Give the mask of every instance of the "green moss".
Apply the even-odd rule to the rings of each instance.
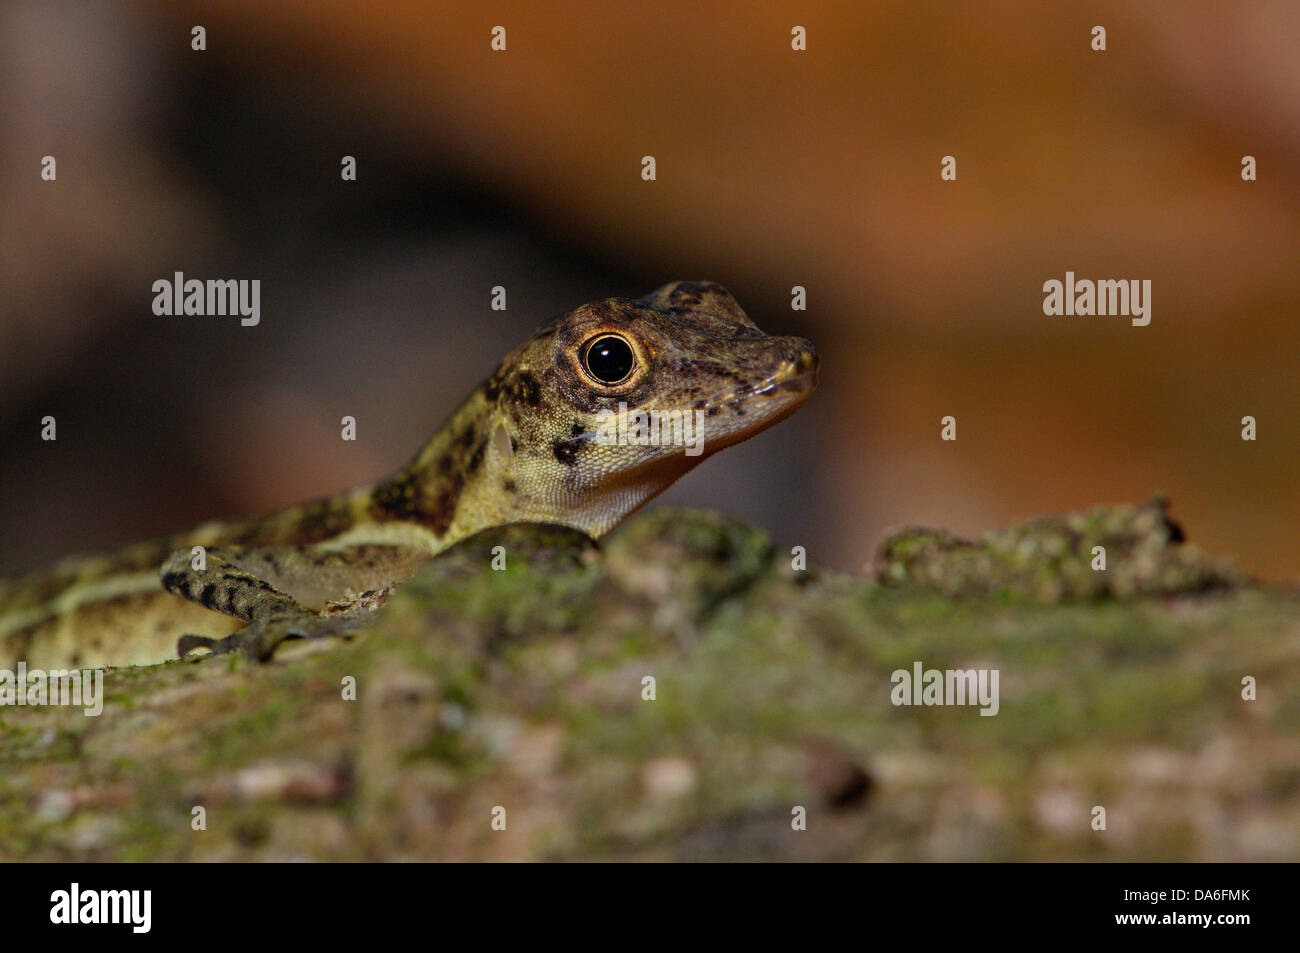
[[[1183,543],[1183,530],[1168,518],[1166,501],[1156,498],[1141,506],[1105,506],[1082,513],[1043,517],[1011,528],[989,531],[977,544],[959,539],[944,531],[914,528],[895,533],[881,544],[876,561],[876,578],[883,584],[920,586],[938,590],[949,596],[1000,597],[1051,604],[1097,598],[1196,592],[1237,586],[1242,580],[1230,566],[1206,557],[1192,546]]]
[[[0,859],[334,859],[607,858],[700,859],[1297,859],[1300,804],[1293,726],[1300,721],[1300,595],[1250,584],[1180,542],[1160,503],[1043,518],[966,543],[940,531],[907,531],[886,541],[873,579],[788,567],[761,532],[716,514],[663,508],[634,518],[600,546],[561,527],[505,527],[476,537],[435,559],[395,595],[372,628],[345,645],[290,645],[265,667],[227,658],[107,672],[107,710],[97,719],[45,708],[0,711]],[[1000,675],[1000,713],[982,718],[974,707],[894,707],[891,673],[924,668],[996,668]],[[1100,802],[1112,813],[1110,833],[1091,831],[1089,809]],[[1241,676],[1259,679],[1259,702],[1241,700]],[[208,831],[189,829],[194,804],[208,808]],[[1092,545],[1106,546],[1108,570],[1092,571]],[[793,806],[808,810],[808,831],[790,830]],[[508,831],[490,829],[492,807],[507,808]],[[356,701],[341,698],[343,678],[356,679]],[[654,677],[655,699],[642,698],[644,677]]]

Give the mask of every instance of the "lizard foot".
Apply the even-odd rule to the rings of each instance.
[[[287,640],[300,638],[315,640],[331,638],[350,638],[352,633],[374,619],[368,610],[324,616],[311,612],[279,614],[250,622],[225,638],[218,639],[190,634],[183,635],[178,641],[177,652],[181,659],[198,650],[207,649],[213,656],[240,652],[253,661],[266,662],[270,660],[281,643]]]

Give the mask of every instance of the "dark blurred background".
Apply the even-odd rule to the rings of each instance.
[[[403,463],[501,356],[542,320],[594,297],[641,294],[674,277],[724,282],[764,330],[813,337],[823,357],[822,390],[791,420],[693,471],[666,498],[727,509],[833,566],[860,568],[888,526],[926,522],[967,534],[1041,512],[1168,494],[1191,539],[1269,579],[1300,577],[1300,335],[1300,5],[1293,0],[1171,3],[683,3],[185,2],[4,0],[0,19],[0,572],[19,572],[69,552],[100,548],[216,518],[262,511],[373,480]],[[1153,322],[1043,316],[1041,284],[1070,270],[1082,277],[1151,279]],[[198,278],[260,278],[262,324],[244,329],[236,318],[155,317],[151,284],[179,270]],[[939,441],[939,419],[957,417],[958,442]],[[489,310],[490,288],[507,287],[509,311]],[[791,286],[808,288],[809,310],[790,311]],[[357,417],[359,440],[339,440],[342,415]],[[341,156],[357,156],[358,181],[340,180]],[[1241,156],[1257,157],[1259,181],[1241,181]],[[793,25],[808,28],[808,52],[790,51]],[[57,417],[58,442],[40,441],[42,416]],[[640,181],[640,158],[657,157],[658,181]],[[942,156],[957,157],[958,181],[940,181]],[[1242,442],[1240,419],[1256,416],[1260,439]],[[1090,50],[1093,25],[1107,27],[1107,52]],[[45,154],[57,157],[58,181],[40,180]],[[506,53],[488,47],[495,25],[507,27]],[[193,25],[207,28],[207,51],[191,50]]]

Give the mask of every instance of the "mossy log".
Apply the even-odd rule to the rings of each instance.
[[[290,643],[267,665],[226,657],[107,671],[103,715],[62,708],[0,708],[0,860],[560,860],[579,859],[1018,860],[1300,860],[1300,592],[1256,584],[1194,550],[1156,501],[1034,521],[969,544],[938,531],[908,530],[887,539],[872,570],[853,576],[807,567],[752,528],[710,512],[659,508],[635,517],[598,547],[580,533],[551,526],[514,526],[482,533],[433,560],[377,613],[375,624],[349,642]],[[998,714],[985,718],[975,706],[894,705],[895,673],[915,667],[999,671]]]

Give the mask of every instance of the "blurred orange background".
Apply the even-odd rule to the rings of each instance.
[[[543,319],[595,297],[639,294],[675,277],[722,281],[766,331],[809,335],[823,354],[822,390],[791,420],[693,471],[667,497],[730,510],[825,564],[860,569],[887,527],[924,522],[967,534],[1038,513],[1167,494],[1192,541],[1270,579],[1300,578],[1300,337],[1300,5],[1289,0],[1224,3],[692,3],[138,2],[7,1],[0,10],[3,293],[0,314],[0,571],[17,572],[69,552],[105,547],[213,518],[266,510],[375,479],[401,464],[504,353]],[[262,279],[262,324],[243,329],[236,318],[155,317],[151,283],[178,270],[194,277]],[[1081,277],[1150,279],[1153,320],[1044,316],[1042,283],[1069,271]],[[342,415],[358,418],[357,443],[338,440]],[[358,181],[340,180],[341,156],[357,156]],[[510,310],[490,311],[489,291],[505,285]],[[57,417],[58,441],[40,441],[40,419]],[[957,442],[939,440],[944,415],[957,417]],[[792,286],[807,288],[808,311],[790,310]],[[1242,181],[1242,156],[1256,156],[1259,181]],[[39,178],[45,154],[58,159],[57,182]],[[641,156],[656,158],[658,180],[641,181]],[[1258,441],[1240,439],[1244,415],[1258,419]],[[957,181],[940,180],[943,156],[956,157]],[[793,26],[807,28],[807,51],[791,50]],[[190,49],[193,25],[205,26],[207,50]],[[507,51],[490,50],[495,25],[506,27]],[[1107,50],[1091,49],[1093,26],[1107,28]]]

